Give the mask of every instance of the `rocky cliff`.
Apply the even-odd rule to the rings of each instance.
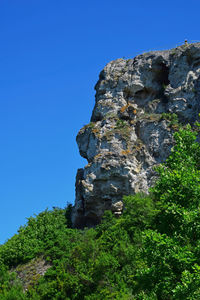
[[[200,43],[195,44],[185,45],[170,50],[145,53],[132,59],[118,59],[107,64],[100,74],[99,79],[95,87],[96,91],[96,100],[90,123],[82,128],[77,135],[77,142],[81,156],[87,159],[88,163],[85,168],[78,170],[76,180],[76,198],[72,216],[72,222],[75,227],[92,226],[100,222],[104,210],[111,209],[115,215],[120,215],[123,208],[122,199],[123,195],[133,194],[140,191],[147,192],[149,187],[153,184],[155,177],[153,166],[166,160],[173,143],[173,132],[178,129],[179,123],[194,123],[200,111]]]

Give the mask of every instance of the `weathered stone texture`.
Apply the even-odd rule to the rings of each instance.
[[[99,79],[95,87],[96,91],[96,100],[90,123],[81,129],[76,137],[80,153],[88,162],[84,169],[78,169],[76,184],[76,198],[72,216],[72,222],[75,227],[92,226],[99,223],[105,209],[110,209],[119,216],[123,208],[122,199],[123,195],[133,194],[139,191],[147,192],[154,181],[155,177],[153,166],[165,161],[170,152],[173,142],[172,136],[178,125],[172,121],[172,114],[176,114],[179,122],[184,123],[193,123],[198,117],[200,109],[200,43],[180,46],[171,50],[150,52],[128,60],[118,59],[107,64],[100,74]]]

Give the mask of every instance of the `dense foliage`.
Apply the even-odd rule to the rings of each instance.
[[[140,194],[124,197],[124,210],[121,218],[115,218],[110,211],[105,213],[102,223],[95,228],[82,230],[71,229],[69,219],[71,206],[65,210],[59,209],[44,212],[35,217],[28,218],[28,224],[20,228],[18,233],[0,247],[0,299],[14,300],[19,299],[121,299],[200,299],[200,146],[196,139],[197,133],[188,126],[175,134],[174,138],[176,143],[167,162],[156,169],[159,175],[157,183],[151,190],[149,195]],[[25,290],[16,272],[19,265],[26,266],[26,264],[32,262],[35,257],[42,257],[51,266],[46,272],[44,276],[37,276]]]

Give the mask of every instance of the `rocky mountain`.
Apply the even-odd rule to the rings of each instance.
[[[179,124],[194,123],[200,111],[200,43],[195,43],[178,47],[170,50],[149,52],[128,60],[118,59],[107,64],[100,74],[99,79],[95,87],[96,91],[96,99],[90,123],[82,128],[77,135],[77,142],[81,156],[87,159],[88,163],[84,169],[78,169],[76,180],[76,199],[72,214],[72,222],[74,227],[93,226],[100,222],[104,210],[111,209],[115,215],[120,215],[123,209],[122,196],[142,191],[146,193],[155,180],[156,175],[153,167],[166,159],[170,152],[173,142],[173,132],[178,129]]]

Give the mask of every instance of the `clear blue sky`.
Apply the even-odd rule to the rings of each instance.
[[[0,216],[0,244],[17,232],[20,225],[25,224],[26,218],[53,206],[65,207],[67,202],[74,203],[76,169],[85,165],[85,161],[79,155],[75,140],[76,134],[81,127],[89,122],[94,103],[94,87],[101,69],[110,61],[121,57],[130,58],[147,51],[171,48],[183,43],[186,38],[190,41],[200,40],[199,21],[200,2],[196,0],[184,1],[154,1],[112,0],[90,1],[45,0],[0,0],[0,199],[1,203]]]

